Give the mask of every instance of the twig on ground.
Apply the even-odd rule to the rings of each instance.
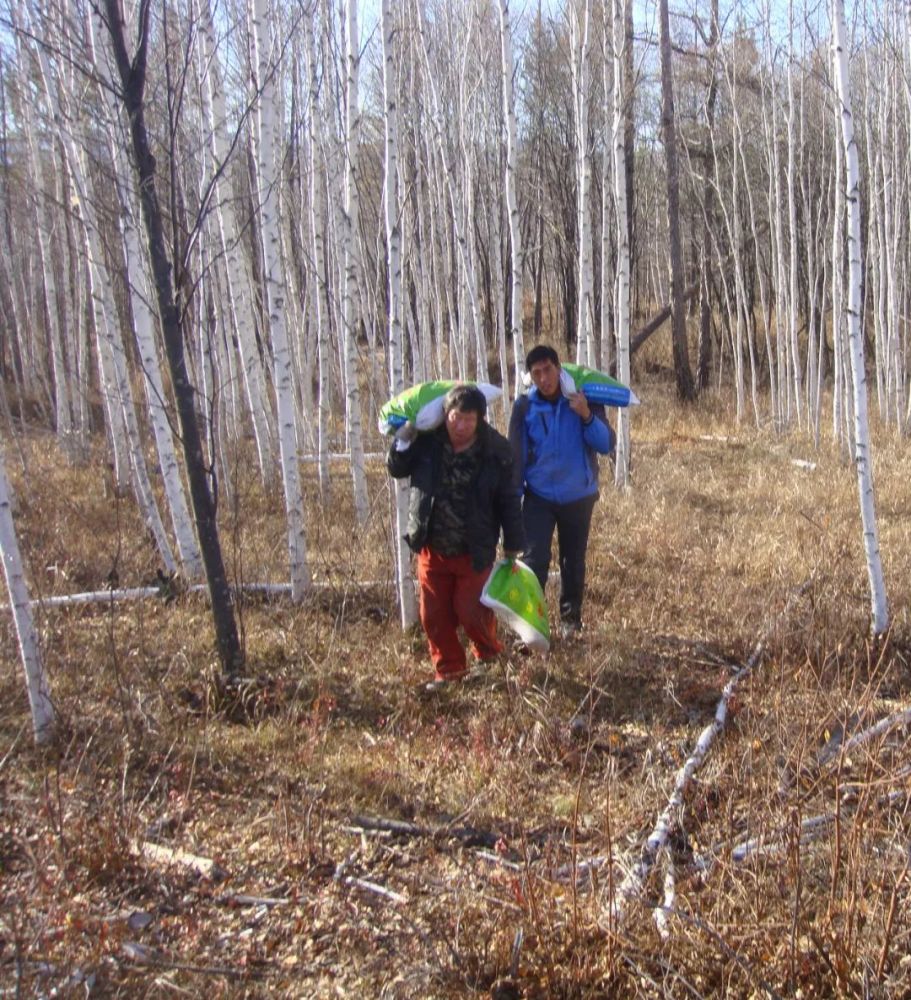
[[[224,894],[216,898],[218,902],[229,906],[246,907],[277,907],[290,905],[293,901],[287,898],[263,897],[237,893],[238,894]]]
[[[668,914],[674,911],[676,900],[676,869],[672,852],[665,846],[662,850],[666,866],[664,882],[664,899],[663,906],[655,908],[655,921],[659,935],[664,940],[668,940],[670,936],[670,929]]]
[[[377,883],[364,879],[352,876],[342,876],[340,880],[343,884],[349,885],[386,898],[397,904],[403,904],[409,902],[406,897]]]
[[[500,833],[467,826],[458,827],[454,826],[467,815],[467,810],[445,825],[435,828],[384,817],[354,816],[351,824],[344,828],[347,832],[358,833],[364,832],[379,833],[413,838],[452,839],[459,840],[467,846],[481,845],[492,849],[502,837]]]
[[[911,723],[911,706],[883,719],[874,725],[850,738],[844,745],[843,751],[846,755],[853,749],[866,743],[886,733],[893,728]]]
[[[0,761],[0,773],[2,771],[15,750],[22,736],[26,729],[26,725],[22,725],[18,731],[9,749]]]
[[[363,815],[357,815],[352,818],[351,827],[355,829],[360,828],[367,831],[379,831],[411,837],[421,837],[431,835],[432,831],[417,824],[386,817],[375,817]]]
[[[811,583],[809,578],[790,595],[785,607],[756,644],[749,659],[726,684],[716,708],[714,720],[702,730],[692,753],[679,771],[667,805],[660,815],[643,849],[639,860],[609,900],[608,905],[611,912],[611,922],[615,925],[623,919],[627,902],[641,894],[646,879],[654,865],[658,852],[666,843],[676,816],[683,805],[684,797],[693,775],[702,764],[715,739],[726,725],[729,701],[742,681],[752,673],[759,661],[768,638],[777,622],[787,614],[795,601],[804,593]]]
[[[680,909],[672,908],[668,910],[669,914],[674,916],[709,935],[719,946],[723,952],[741,968],[753,985],[759,987],[775,1000],[782,1000],[782,998],[764,978],[754,971],[748,962],[723,938],[721,934],[704,921]]]
[[[354,855],[351,855],[338,865],[333,876],[336,882],[361,889],[388,899],[398,904],[409,902],[406,897],[377,883],[355,876],[351,876],[344,874],[354,860]]]
[[[241,969],[231,966],[205,966],[173,960],[150,948],[137,942],[129,941],[124,941],[122,945],[122,951],[126,959],[135,964],[144,966],[164,968],[205,975],[218,975],[236,979],[253,978],[262,978],[267,970],[248,968]]]
[[[511,978],[515,979],[518,974],[519,964],[524,937],[524,930],[520,927],[516,932],[511,951],[509,974]]]
[[[223,881],[227,876],[227,872],[218,865],[214,860],[196,855],[178,848],[172,848],[145,840],[133,846],[133,851],[144,860],[156,865],[165,866],[176,865],[180,867],[191,869],[201,876],[216,881]]]
[[[475,856],[492,864],[515,871],[525,871],[525,865],[514,862],[504,858],[500,855],[488,850],[481,849],[474,852]]]

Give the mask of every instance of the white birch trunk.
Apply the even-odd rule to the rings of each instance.
[[[50,739],[54,732],[55,714],[45,676],[19,547],[12,514],[12,498],[3,455],[0,449],[0,551],[25,675],[35,741],[39,745]]]
[[[419,171],[415,180],[417,188],[417,204],[415,212],[417,251],[415,265],[418,275],[418,303],[422,350],[423,369],[420,374],[423,381],[434,377],[440,370],[439,352],[441,339],[439,325],[436,326],[437,337],[431,338],[433,326],[431,315],[432,308],[439,306],[439,297],[433,284],[432,275],[434,256],[431,244],[433,230],[427,220],[428,206],[426,201],[427,181],[424,171]]]
[[[357,349],[358,321],[356,310],[358,299],[358,275],[360,268],[358,249],[359,198],[357,184],[360,136],[359,81],[360,56],[358,22],[358,0],[346,0],[347,30],[346,123],[345,190],[345,209],[342,236],[344,244],[343,324],[341,334],[344,343],[347,431],[350,452],[354,504],[357,523],[363,527],[370,511],[365,469]]]
[[[107,270],[101,262],[98,268],[102,278],[104,322],[100,328],[96,327],[99,355],[106,357],[110,370],[112,406],[119,408],[127,444],[129,464],[136,498],[147,527],[154,539],[167,573],[177,573],[177,566],[161,518],[149,477],[137,416],[120,324],[113,298],[113,291]],[[101,250],[96,239],[92,239],[93,252],[100,254]]]
[[[797,142],[795,136],[795,124],[794,67],[796,59],[793,46],[796,32],[793,0],[789,0],[788,6],[789,20],[789,54],[787,74],[788,97],[787,130],[788,141],[786,182],[789,223],[789,299],[788,322],[788,355],[794,395],[794,411],[797,415],[798,427],[802,423],[801,376],[797,328],[798,323],[798,248],[797,198],[795,188],[799,168]]]
[[[461,187],[463,248],[462,256],[462,283],[463,294],[473,319],[475,355],[476,360],[475,379],[489,382],[489,376],[485,327],[482,320],[478,298],[478,287],[476,258],[477,254],[473,220],[475,200],[476,171],[470,139],[466,137],[463,128],[462,145],[463,182]],[[461,118],[464,122],[467,111],[463,110]]]
[[[615,301],[617,278],[611,266],[611,233],[617,208],[614,195],[613,150],[615,123],[613,105],[615,87],[613,53],[613,0],[602,0],[602,112],[605,125],[604,131],[601,172],[602,208],[601,212],[600,337],[600,352],[598,368],[606,372],[611,371],[615,355],[615,346],[610,335],[612,313],[619,310],[619,304]],[[618,445],[619,441],[619,424],[618,420]]]
[[[468,376],[464,345],[474,339],[477,356],[477,378],[486,378],[486,355],[480,319],[472,251],[470,246],[471,194],[473,171],[469,160],[465,135],[467,114],[464,69],[469,47],[464,52],[457,105],[458,109],[461,170],[456,171],[446,143],[448,128],[443,117],[441,101],[430,60],[430,45],[423,21],[419,21],[422,43],[425,80],[430,97],[430,115],[439,156],[438,172],[442,177],[439,183],[445,192],[440,198],[444,218],[448,218],[453,230],[456,260],[452,261],[451,272],[455,274],[458,291],[458,310],[461,329],[450,326],[454,339],[459,380]],[[473,329],[466,329],[469,316]],[[454,181],[457,177],[460,181],[457,191]]]
[[[110,291],[110,280],[104,261],[94,217],[94,210],[84,179],[80,156],[68,127],[62,97],[59,91],[46,49],[40,44],[35,46],[34,53],[42,90],[62,144],[64,160],[74,191],[75,209],[78,214],[89,295],[98,342],[99,372],[108,435],[111,444],[114,480],[117,489],[125,488],[129,475],[130,463],[123,412],[116,395],[114,363],[106,344],[107,326],[113,307],[113,295]],[[33,3],[28,3],[33,22],[37,23]]]
[[[576,362],[588,366],[594,365],[593,339],[594,295],[591,213],[591,153],[589,142],[590,29],[592,0],[574,0],[571,18],[573,49],[574,102],[576,113],[577,228],[578,244],[578,305]],[[583,6],[581,12],[578,7],[580,1]]]
[[[313,313],[316,325],[317,365],[318,385],[317,426],[318,476],[321,500],[325,506],[330,499],[329,461],[329,423],[331,399],[331,383],[329,353],[329,323],[325,305],[326,273],[325,235],[326,217],[326,183],[319,107],[320,67],[314,47],[312,34],[307,32],[307,49],[310,85],[308,103],[309,159],[309,207],[312,266],[312,285]],[[316,15],[313,31],[321,30],[322,13]]]
[[[506,138],[505,195],[509,228],[511,261],[511,300],[509,334],[513,349],[513,399],[517,398],[522,389],[521,376],[524,370],[525,353],[523,327],[523,277],[524,263],[517,193],[517,132],[513,81],[514,65],[510,17],[510,0],[499,0],[503,88],[503,108]],[[508,396],[508,373],[504,367],[502,376]]]
[[[624,135],[629,95],[626,90],[632,83],[626,80],[626,41],[624,0],[611,0],[613,45],[613,92],[612,145],[617,247],[616,309],[617,377],[628,386],[630,382],[630,280],[629,207],[627,203],[627,183]],[[618,487],[625,488],[629,486],[630,461],[630,421],[628,408],[618,408],[615,478]],[[601,336],[606,338],[607,333],[604,329]]]
[[[832,291],[831,296],[832,310],[833,362],[833,407],[832,414],[834,439],[842,445],[846,442],[844,363],[845,357],[843,327],[843,264],[844,258],[842,228],[845,214],[844,153],[841,142],[835,142],[836,169],[832,248]],[[833,50],[833,71],[835,55]]]
[[[187,502],[172,433],[155,334],[156,320],[149,305],[153,300],[147,262],[140,243],[133,213],[126,199],[131,195],[129,191],[122,191],[122,226],[127,282],[149,413],[173,529],[184,574],[191,581],[201,580],[205,575],[202,560]],[[129,183],[131,173],[118,166],[121,182]]]
[[[276,67],[270,27],[272,13],[269,0],[255,0],[255,37],[258,54],[257,66],[260,91],[259,112],[261,136],[258,167],[264,261],[264,284],[274,362],[274,376],[278,415],[280,459],[287,520],[287,540],[293,601],[300,601],[311,585],[304,530],[304,512],[299,470],[294,402],[294,377],[285,322],[285,282],[280,254],[281,203],[280,198],[281,175],[275,160],[284,147],[277,107],[282,92],[275,79]]]
[[[782,172],[778,134],[779,107],[776,87],[775,64],[770,39],[766,47],[766,60],[769,68],[768,103],[771,107],[771,120],[765,113],[766,101],[763,102],[763,117],[769,164],[769,198],[772,233],[772,243],[775,266],[774,295],[776,380],[772,384],[773,412],[776,422],[776,430],[779,434],[790,422],[791,417],[789,388],[790,384],[787,357],[787,324],[788,304],[785,248],[783,231],[782,206],[784,198],[781,181]]]
[[[236,331],[244,389],[248,404],[263,483],[269,485],[276,476],[275,439],[272,407],[266,384],[264,367],[256,341],[254,308],[251,296],[252,283],[247,264],[242,254],[240,232],[233,198],[228,191],[228,184],[216,178],[212,194],[218,247],[225,260],[227,274],[225,307],[231,330]],[[203,82],[201,89],[202,117],[210,145],[216,173],[223,169],[232,156],[232,141],[228,133],[228,118],[214,23],[209,0],[201,0],[201,6],[198,54]]]
[[[844,8],[844,0],[832,0],[832,42],[835,58],[836,91],[840,107],[841,133],[844,146],[846,170],[845,177],[848,220],[847,245],[849,275],[848,296],[848,320],[854,403],[855,425],[854,459],[856,468],[863,530],[863,537],[871,595],[871,626],[874,635],[880,635],[888,628],[889,616],[879,546],[875,512],[871,454],[867,410],[867,395],[862,326],[862,304],[861,291],[862,273],[861,214],[858,153],[854,135]]]
[[[25,133],[30,176],[34,185],[34,224],[40,273],[44,295],[44,307],[48,325],[54,393],[55,429],[63,451],[71,460],[74,456],[73,421],[70,392],[72,388],[58,308],[56,264],[50,259],[47,248],[47,238],[53,244],[56,225],[52,217],[44,190],[43,171],[36,144],[32,119],[32,103],[27,97],[22,103],[23,127]],[[19,46],[20,71],[24,72],[27,64],[22,47]]]
[[[740,247],[742,242],[739,189],[740,177],[739,163],[737,158],[732,162],[730,211],[723,194],[727,182],[722,182],[720,174],[721,158],[716,155],[713,159],[715,170],[715,185],[718,193],[717,204],[723,216],[733,259],[733,269],[735,285],[733,303],[728,302],[728,315],[732,330],[732,349],[735,396],[735,419],[738,424],[743,420],[745,408],[745,385],[743,365],[743,345],[746,308],[746,291],[744,286]],[[732,109],[737,107],[736,77],[726,73]],[[737,117],[734,111],[734,149],[741,148]],[[728,282],[722,266],[720,277],[725,293],[725,300],[729,299]]]
[[[497,417],[508,417],[509,411],[507,401],[510,396],[509,355],[507,339],[507,325],[505,317],[505,289],[506,277],[504,268],[503,241],[503,220],[504,212],[497,198],[485,214],[488,219],[488,245],[490,249],[492,294],[495,330],[499,363],[504,393],[504,407],[498,407],[496,413]]]
[[[396,31],[391,0],[382,0],[383,70],[385,141],[384,176],[384,207],[388,268],[389,383],[390,395],[395,395],[404,388],[403,374],[401,305],[402,291],[400,212],[398,192],[398,122],[395,65]],[[410,554],[404,538],[407,526],[409,487],[404,480],[394,480],[394,489],[396,517],[395,534],[396,579],[399,598],[401,623],[405,629],[417,621],[417,606],[411,571]]]

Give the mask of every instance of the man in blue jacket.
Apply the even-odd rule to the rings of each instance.
[[[575,638],[581,630],[587,544],[594,505],[598,498],[598,454],[611,454],[615,441],[602,404],[590,404],[580,391],[567,396],[561,390],[559,356],[551,346],[538,345],[526,356],[526,369],[534,385],[526,397],[520,397],[513,408],[508,435],[512,450],[516,486],[523,498],[522,506],[527,545],[524,557],[544,588],[548,574],[553,534],[557,530],[561,584],[560,611],[563,638]]]

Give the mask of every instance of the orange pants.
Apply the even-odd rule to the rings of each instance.
[[[457,631],[460,624],[471,641],[474,656],[482,661],[494,658],[503,648],[496,635],[496,620],[493,611],[480,603],[481,591],[493,567],[489,566],[480,571],[473,570],[470,554],[445,557],[425,546],[417,555],[417,573],[420,586],[420,612],[421,622],[428,639],[432,661],[437,679],[446,679],[461,675],[467,671],[466,655]]]

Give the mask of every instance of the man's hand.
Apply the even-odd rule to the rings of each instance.
[[[569,407],[578,415],[583,422],[588,423],[592,415],[587,399],[581,391],[568,395]]]
[[[414,422],[407,420],[395,433],[395,447],[397,451],[403,451],[407,450],[418,435],[418,431]]]

